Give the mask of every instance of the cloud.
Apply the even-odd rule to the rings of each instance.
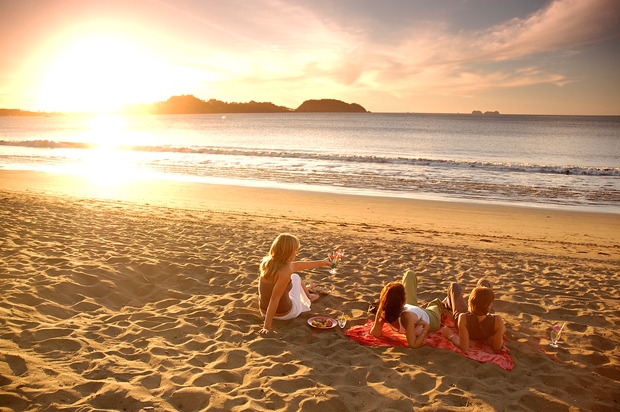
[[[574,48],[588,44],[616,38],[620,38],[620,22],[609,0],[557,0],[547,8],[523,20],[514,19],[504,24],[493,28],[479,38],[481,55],[491,59],[515,59],[534,54]]]
[[[360,74],[358,78],[369,87],[380,86],[399,94],[405,91],[412,93],[430,92],[469,95],[486,90],[517,87],[545,83],[563,85],[572,81],[562,67],[549,69],[556,57],[565,58],[578,53],[582,46],[620,37],[620,24],[616,13],[617,5],[605,0],[557,0],[545,8],[523,19],[513,19],[485,30],[450,33],[447,25],[440,22],[430,27],[414,27],[403,36],[406,40],[394,45],[368,44],[363,48],[365,56],[349,60],[365,62],[364,67],[355,69]],[[337,71],[349,66],[349,62],[343,62]]]
[[[418,21],[410,26],[394,27],[392,36],[375,35],[372,27],[385,27],[381,24],[373,25],[367,16],[357,22],[338,14],[326,15],[319,10],[276,0],[265,0],[250,13],[240,15],[235,4],[230,6],[234,13],[221,10],[217,17],[228,32],[236,33],[236,39],[241,41],[241,47],[233,50],[222,48],[218,60],[232,62],[238,69],[229,71],[232,76],[248,85],[267,82],[273,87],[302,80],[306,87],[315,88],[382,90],[400,96],[419,93],[442,93],[468,96],[484,91],[546,83],[563,85],[573,80],[561,65],[553,64],[556,58],[579,53],[582,46],[620,37],[617,4],[606,0],[556,0],[543,9],[523,18],[514,18],[488,28],[452,32],[448,21]],[[304,86],[296,85],[289,88],[302,90]]]

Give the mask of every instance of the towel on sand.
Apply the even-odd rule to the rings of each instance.
[[[504,344],[500,352],[495,353],[487,343],[478,341],[470,340],[470,351],[464,352],[449,341],[442,334],[440,330],[427,335],[423,342],[423,345],[450,350],[472,359],[482,362],[491,362],[506,370],[512,370],[514,367],[514,363],[510,356],[510,352],[505,343],[506,340],[504,336]],[[369,333],[374,323],[372,320],[368,320],[365,324],[353,327],[346,331],[345,335],[351,339],[361,344],[369,346],[397,346],[408,347],[407,340],[405,334],[395,332],[386,324],[384,324],[381,338],[376,338]],[[443,313],[441,320],[442,326],[448,327],[453,333],[458,334],[453,319]]]

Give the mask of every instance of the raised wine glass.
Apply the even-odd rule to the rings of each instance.
[[[341,250],[337,250],[330,255],[328,259],[331,264],[331,268],[329,271],[330,274],[336,274],[338,270],[336,270],[338,266],[343,253]]]

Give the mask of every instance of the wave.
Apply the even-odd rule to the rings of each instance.
[[[177,153],[205,155],[238,156],[276,158],[307,159],[321,161],[362,163],[371,164],[388,164],[432,167],[478,169],[496,172],[509,172],[555,174],[585,176],[620,176],[620,168],[564,165],[544,165],[520,163],[472,161],[382,156],[314,153],[310,152],[269,150],[265,149],[209,147],[205,146],[135,145],[116,147],[120,150],[140,152]],[[83,142],[62,142],[46,140],[9,141],[0,139],[0,146],[11,146],[35,148],[64,149],[96,149],[99,145],[93,143]]]
[[[64,149],[93,149],[97,148],[97,144],[82,142],[61,142],[49,140],[39,140],[17,141],[10,141],[0,140],[0,146],[14,146],[19,147],[42,148],[48,148],[55,149],[59,148]]]

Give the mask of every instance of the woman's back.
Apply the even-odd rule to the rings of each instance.
[[[478,316],[469,312],[464,315],[467,317],[467,330],[468,330],[470,339],[479,340],[483,340],[491,337],[495,332],[495,316],[490,314],[482,316]]]
[[[272,293],[276,283],[267,282],[264,278],[264,276],[259,276],[259,287],[258,285],[259,292],[260,308],[266,313]],[[280,299],[279,304],[276,310],[276,313],[286,313],[290,311],[292,307],[292,302],[289,296],[289,293],[292,287],[292,283],[290,281],[286,287],[285,291]]]

